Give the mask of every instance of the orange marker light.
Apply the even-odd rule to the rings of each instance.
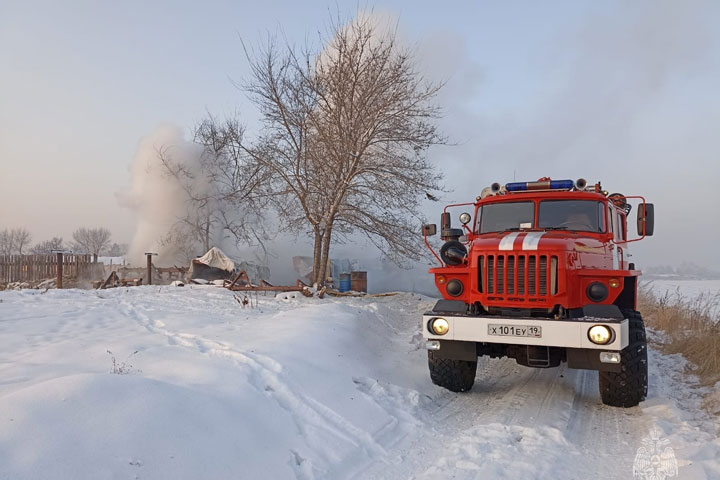
[[[609,282],[608,281],[610,287],[614,288],[618,288],[620,285],[620,281],[617,279],[610,279]]]
[[[441,275],[440,275],[436,277],[436,279],[437,283],[441,285],[446,283],[446,277]]]

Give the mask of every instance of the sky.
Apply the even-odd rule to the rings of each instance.
[[[432,149],[429,157],[445,175],[444,203],[470,201],[491,182],[534,180],[541,177],[599,180],[608,191],[644,196],[656,206],[655,236],[632,246],[638,265],[674,265],[688,260],[720,271],[720,257],[714,245],[720,236],[718,179],[720,171],[720,3],[711,1],[553,1],[464,2],[386,1],[374,3],[304,1],[235,2],[229,1],[184,2],[0,1],[0,229],[26,227],[37,242],[57,235],[69,239],[76,227],[107,227],[117,242],[130,242],[138,227],[138,214],[118,200],[133,187],[132,165],[142,142],[170,125],[189,135],[193,125],[209,112],[220,116],[237,112],[252,132],[258,114],[236,84],[249,74],[241,40],[254,45],[275,33],[295,44],[315,41],[335,14],[350,18],[361,8],[396,19],[401,40],[413,48],[421,71],[430,79],[447,82],[437,99],[445,114],[439,125],[453,144]],[[424,211],[433,221],[440,214],[441,204],[428,202]],[[337,246],[336,255],[351,255],[355,245]]]

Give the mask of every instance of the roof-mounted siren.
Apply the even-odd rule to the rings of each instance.
[[[587,182],[584,178],[580,178],[575,181],[575,190],[582,191],[584,191],[587,186]]]
[[[483,189],[480,196],[480,199],[483,199],[487,197],[505,193],[505,187],[497,182],[495,182],[490,186]]]

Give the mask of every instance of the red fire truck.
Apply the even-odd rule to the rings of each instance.
[[[437,233],[437,225],[423,225],[425,242],[441,265],[430,269],[442,298],[423,318],[423,334],[426,341],[431,379],[436,384],[456,392],[470,390],[475,382],[478,356],[514,358],[521,365],[539,368],[555,367],[566,361],[568,368],[599,370],[600,395],[604,404],[623,407],[635,406],[646,397],[648,383],[646,339],[643,318],[636,310],[637,284],[640,273],[631,260],[628,245],[653,234],[654,208],[642,197],[607,193],[600,184],[590,185],[584,180],[554,180],[543,178],[537,181],[495,184],[484,189],[473,203],[448,205],[442,214],[440,235],[444,243],[438,255],[426,239]],[[463,228],[452,228],[449,207],[472,207],[474,214],[462,213],[459,219]],[[632,204],[637,204],[637,238],[630,238],[627,226]]]

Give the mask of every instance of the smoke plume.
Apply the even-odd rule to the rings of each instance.
[[[171,157],[174,163],[192,172],[197,170],[200,153],[199,147],[185,139],[181,128],[170,125],[163,125],[141,140],[130,168],[132,183],[131,189],[117,194],[119,204],[135,212],[137,219],[136,229],[129,248],[128,257],[130,262],[137,265],[142,264],[145,252],[155,252],[160,255],[154,260],[156,264],[171,265],[178,261],[179,253],[176,246],[164,244],[162,240],[166,237],[172,226],[187,214],[187,196],[182,183],[169,173],[161,161],[159,153],[164,152]],[[201,176],[196,176],[196,182],[200,182]]]

